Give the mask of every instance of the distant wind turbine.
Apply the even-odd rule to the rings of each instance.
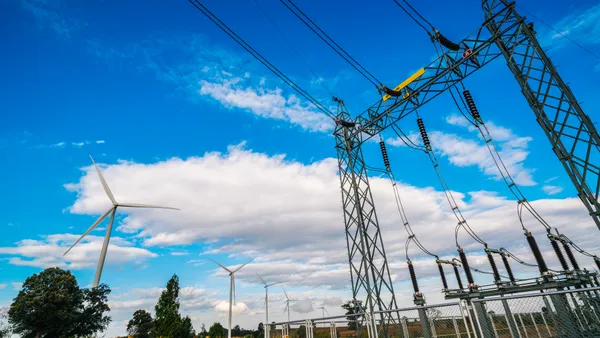
[[[286,308],[285,306],[284,312],[288,311],[287,312],[288,316],[288,324],[290,321],[290,302],[293,302],[298,300],[291,299],[289,298],[287,293],[283,287],[282,288],[282,289],[284,292],[286,299],[285,304],[286,302]]]
[[[263,284],[264,284],[265,292],[265,297],[266,317],[266,323],[268,328],[269,323],[268,312],[268,288],[271,286],[278,284],[280,284],[280,282],[276,282],[269,284],[267,284],[263,278],[257,273],[257,275],[260,279]],[[266,329],[265,333],[265,337],[268,338],[270,333],[266,333],[267,331]]]
[[[101,252],[93,285],[93,287],[97,287],[99,283],[106,256],[112,230],[115,214],[118,207],[139,208],[152,208],[163,209],[180,210],[176,208],[152,205],[133,203],[118,203],[115,198],[94,160],[90,154],[90,157],[104,189],[108,197],[112,203],[112,207],[97,219],[87,230],[63,255],[63,256],[70,252],[79,242],[95,228],[110,214],[109,224],[107,228]]]
[[[230,270],[221,264],[216,261],[209,258],[212,261],[228,272],[229,272],[230,280],[229,304],[228,330],[228,338],[231,338],[232,322],[232,296],[235,303],[235,273],[241,269],[250,262],[254,260],[254,258],[234,270]]]
[[[322,307],[318,307],[317,309],[321,309],[322,311],[322,316],[324,319],[325,315],[325,312],[327,312],[328,316],[330,316],[329,312],[327,310],[324,306],[320,306]]]

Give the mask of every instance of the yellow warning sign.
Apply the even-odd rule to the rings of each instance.
[[[400,91],[425,73],[425,71],[423,67],[416,72],[392,90],[396,91]],[[387,94],[383,96],[382,100],[385,101],[392,97],[391,96]],[[403,98],[405,98],[404,95]]]

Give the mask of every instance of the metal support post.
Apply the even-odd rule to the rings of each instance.
[[[513,338],[520,338],[520,334],[518,328],[518,326],[516,322],[507,300],[503,299],[502,298],[501,302],[503,306],[507,322],[508,327]]]
[[[552,337],[552,335],[551,331],[547,322],[543,311],[540,312],[543,320],[544,326],[545,326],[548,333],[548,336],[551,337]]]
[[[432,334],[428,319],[426,312],[426,310],[420,307],[417,311],[419,316],[420,323],[423,333],[423,337],[426,338],[432,338]]]
[[[567,297],[563,294],[554,295],[550,295],[549,297],[556,310],[556,314],[559,324],[556,328],[558,332],[559,327],[565,331],[562,336],[566,338],[569,337],[577,337],[579,332],[576,325],[573,320],[573,314],[569,305]]]
[[[525,336],[525,338],[529,338],[529,337],[526,326],[525,325],[521,314],[517,314],[516,316],[518,317]]]
[[[330,337],[333,338],[337,338],[337,334],[336,325],[334,321],[331,321],[330,324]]]
[[[468,338],[471,338],[471,334],[469,328],[469,321],[474,334],[477,337],[477,333],[474,321],[472,317],[470,317],[470,305],[468,300],[461,300],[459,303],[459,309],[461,313],[465,327],[467,335]]]
[[[488,313],[488,317],[492,327],[494,333],[494,337],[497,338],[498,338],[498,334],[496,326],[493,318],[491,313]]]
[[[484,305],[482,301],[472,301],[473,312],[479,328],[479,337],[484,338],[491,338],[493,333],[490,322],[488,321],[487,312]]]
[[[456,318],[452,318],[453,325],[455,330],[455,333],[457,338],[461,338],[461,335],[460,330],[458,324],[456,320]],[[468,327],[467,330],[468,332]]]
[[[306,338],[314,338],[313,333],[313,325],[312,320],[306,320],[305,323],[306,334]]]
[[[532,312],[531,314],[530,312],[530,317],[532,321],[532,325],[533,324],[537,334],[538,338],[541,338],[541,335],[539,330],[535,319]]]
[[[406,317],[402,317],[401,320],[401,324],[403,332],[403,337],[410,337],[407,325],[407,321]]]

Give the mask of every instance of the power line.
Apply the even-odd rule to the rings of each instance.
[[[335,114],[334,114],[322,104],[282,72],[265,58],[217,17],[201,3],[197,0],[188,0],[192,5],[206,16],[210,20],[241,46],[243,48],[278,77],[302,96],[309,101],[325,114],[335,120]]]
[[[296,5],[290,0],[286,0],[290,4],[288,5],[285,0],[280,0],[280,2],[308,27],[312,31],[350,65],[377,88],[382,87],[382,82],[380,81],[338,44],[326,33]]]
[[[310,72],[315,76],[321,85],[332,97],[335,96],[329,88],[321,81],[321,77],[311,68],[307,62],[293,45],[290,41],[279,28],[257,0],[253,0],[254,2],[259,8],[262,12],[267,18],[273,26],[279,33],[292,49],[295,53],[305,65]]]
[[[516,6],[535,19],[546,26],[566,39],[591,55],[597,59],[600,60],[600,56],[596,54],[587,48],[570,38],[565,34],[556,29],[550,25],[521,6],[517,4],[516,5]]]

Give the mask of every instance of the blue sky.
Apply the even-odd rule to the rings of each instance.
[[[183,310],[194,318],[195,327],[224,319],[227,281],[206,256],[234,266],[253,256],[260,257],[239,274],[236,323],[253,328],[265,315],[255,271],[272,280],[285,280],[297,300],[294,317],[318,316],[323,302],[333,314],[341,301],[350,296],[331,122],[283,84],[184,0],[170,3],[125,1],[16,0],[0,3],[3,61],[0,65],[0,108],[3,118],[0,128],[4,206],[0,219],[0,304],[9,304],[25,278],[43,268],[58,265],[73,270],[82,285],[91,285],[105,224],[67,258],[61,254],[109,205],[87,154],[93,154],[118,200],[178,206],[182,211],[138,211],[119,214],[102,281],[112,286],[113,321],[109,334],[123,334],[126,321],[136,309],[153,307],[160,289],[172,273],[178,273],[185,288]],[[499,59],[466,81],[505,159],[528,197],[551,223],[558,225],[593,251],[599,245],[583,233],[596,231],[504,63]],[[327,105],[331,96],[321,83],[345,101],[354,116],[378,99],[374,88],[289,13],[278,0],[257,0],[301,56],[301,60],[253,1],[231,3],[207,0],[204,4],[291,78]],[[484,145],[475,133],[462,126],[449,96],[443,95],[421,110],[447,178],[473,226],[498,247],[512,243],[525,254],[512,199],[492,168]],[[391,87],[433,59],[435,52],[426,35],[390,1],[378,1],[371,4],[306,1],[300,6],[366,68]],[[423,243],[445,255],[455,250],[447,237],[454,225],[426,156],[390,142],[390,158],[406,202],[408,216]],[[593,121],[600,102],[599,61],[537,22],[539,39]],[[591,50],[600,53],[600,2],[584,0],[568,6],[559,1],[519,1],[520,5]],[[399,297],[408,306],[411,298],[403,257],[404,231],[400,228],[389,182],[374,176],[372,184]],[[460,3],[418,7],[445,35],[457,39],[473,31],[482,20],[480,1],[471,0]],[[422,279],[430,302],[441,301],[435,277]],[[281,290],[274,290],[271,319],[284,319]],[[382,165],[376,144],[366,144],[366,157],[373,166]],[[417,130],[413,115],[399,125],[409,133]],[[431,264],[415,252],[425,276],[431,276]]]

